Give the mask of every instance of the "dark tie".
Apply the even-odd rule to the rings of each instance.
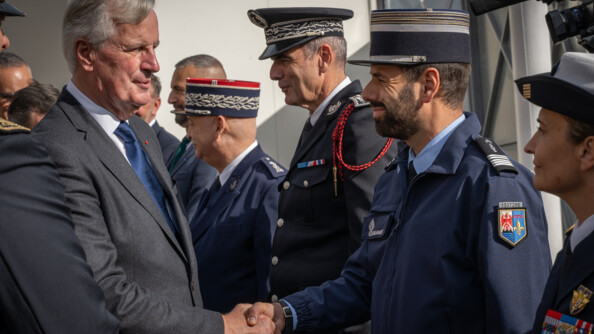
[[[188,138],[184,136],[184,137],[181,142],[177,148],[175,153],[169,166],[169,172],[171,172],[174,167],[181,157],[182,157],[186,150],[186,148],[188,144],[191,140]]]
[[[417,173],[414,167],[413,161],[412,160],[409,164],[408,170],[407,173],[407,184],[410,184],[415,176],[417,175]]]
[[[313,127],[312,123],[311,125],[310,117],[309,116],[305,123],[300,137],[299,139],[298,146],[299,147],[305,142],[306,138],[310,131]]]
[[[140,145],[130,126],[125,122],[122,121],[114,133],[123,140],[126,152],[126,155],[133,169],[153,199],[159,208],[161,212],[174,234],[176,234],[177,227],[170,217],[162,187],[151,166],[146,154]]]
[[[208,197],[206,202],[207,204],[215,197],[216,193],[220,190],[221,186],[221,185],[219,177],[218,175],[215,180],[211,186],[208,193]]]

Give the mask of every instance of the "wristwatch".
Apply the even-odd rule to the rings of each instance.
[[[283,331],[284,334],[292,334],[293,332],[293,314],[291,309],[288,304],[284,301],[280,299],[279,303],[281,306],[285,319],[285,327]]]

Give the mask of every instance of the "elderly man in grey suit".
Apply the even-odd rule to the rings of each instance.
[[[63,23],[63,50],[73,76],[55,105],[32,133],[48,150],[57,167],[71,211],[76,233],[80,240],[95,279],[103,290],[108,308],[120,321],[122,333],[269,333],[275,329],[269,319],[262,317],[257,327],[248,328],[242,315],[247,305],[239,305],[231,313],[223,315],[203,309],[197,278],[196,260],[187,221],[180,206],[177,192],[164,165],[159,143],[152,129],[133,113],[141,106],[149,102],[150,75],[160,69],[154,51],[159,43],[158,22],[153,8],[155,0],[73,0],[68,5]]]

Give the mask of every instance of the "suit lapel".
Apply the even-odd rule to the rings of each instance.
[[[195,153],[195,151],[193,148],[193,143],[192,145],[188,145],[182,156],[177,162],[170,174],[173,176],[174,175],[190,160]]]
[[[208,200],[208,203],[197,218],[196,225],[192,233],[194,245],[212,226],[215,222],[219,221],[218,217],[225,212],[241,192],[242,185],[245,180],[242,176],[249,172],[256,160],[260,159],[265,154],[259,144],[242,160],[232,173],[228,180],[214,196],[214,197]]]
[[[186,257],[175,237],[154,201],[130,165],[126,159],[101,127],[79,103],[77,100],[64,90],[59,101],[68,104],[68,108],[61,108],[77,130],[81,131],[86,133],[85,140],[88,145],[108,171],[115,177],[137,202],[148,211],[162,229],[165,234],[176,247],[181,254]],[[148,140],[134,131],[141,143]],[[157,165],[154,158],[147,152],[153,166]],[[157,172],[156,173],[163,185],[162,174]],[[166,191],[166,196],[170,197],[170,187]]]
[[[298,147],[291,161],[290,168],[291,170],[295,168],[297,163],[301,161],[306,154],[320,139],[328,131],[328,127],[332,126],[332,125],[338,116],[350,103],[348,98],[355,95],[361,91],[361,86],[358,80],[356,80],[340,91],[331,99],[307,137],[303,139],[303,143]]]

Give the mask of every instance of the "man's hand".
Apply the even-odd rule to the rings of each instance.
[[[280,334],[285,327],[285,318],[284,314],[282,310],[282,306],[278,303],[263,303],[257,302],[252,307],[247,310],[246,315],[248,325],[255,326],[260,318],[260,317],[264,316],[270,318],[274,322],[276,329],[274,334]]]
[[[280,334],[280,330],[275,331],[275,325],[270,318],[264,314],[256,315],[253,320],[253,322],[248,325],[246,321],[248,317],[247,311],[253,305],[247,304],[238,304],[230,313],[222,315],[225,329],[223,333],[228,334]]]

